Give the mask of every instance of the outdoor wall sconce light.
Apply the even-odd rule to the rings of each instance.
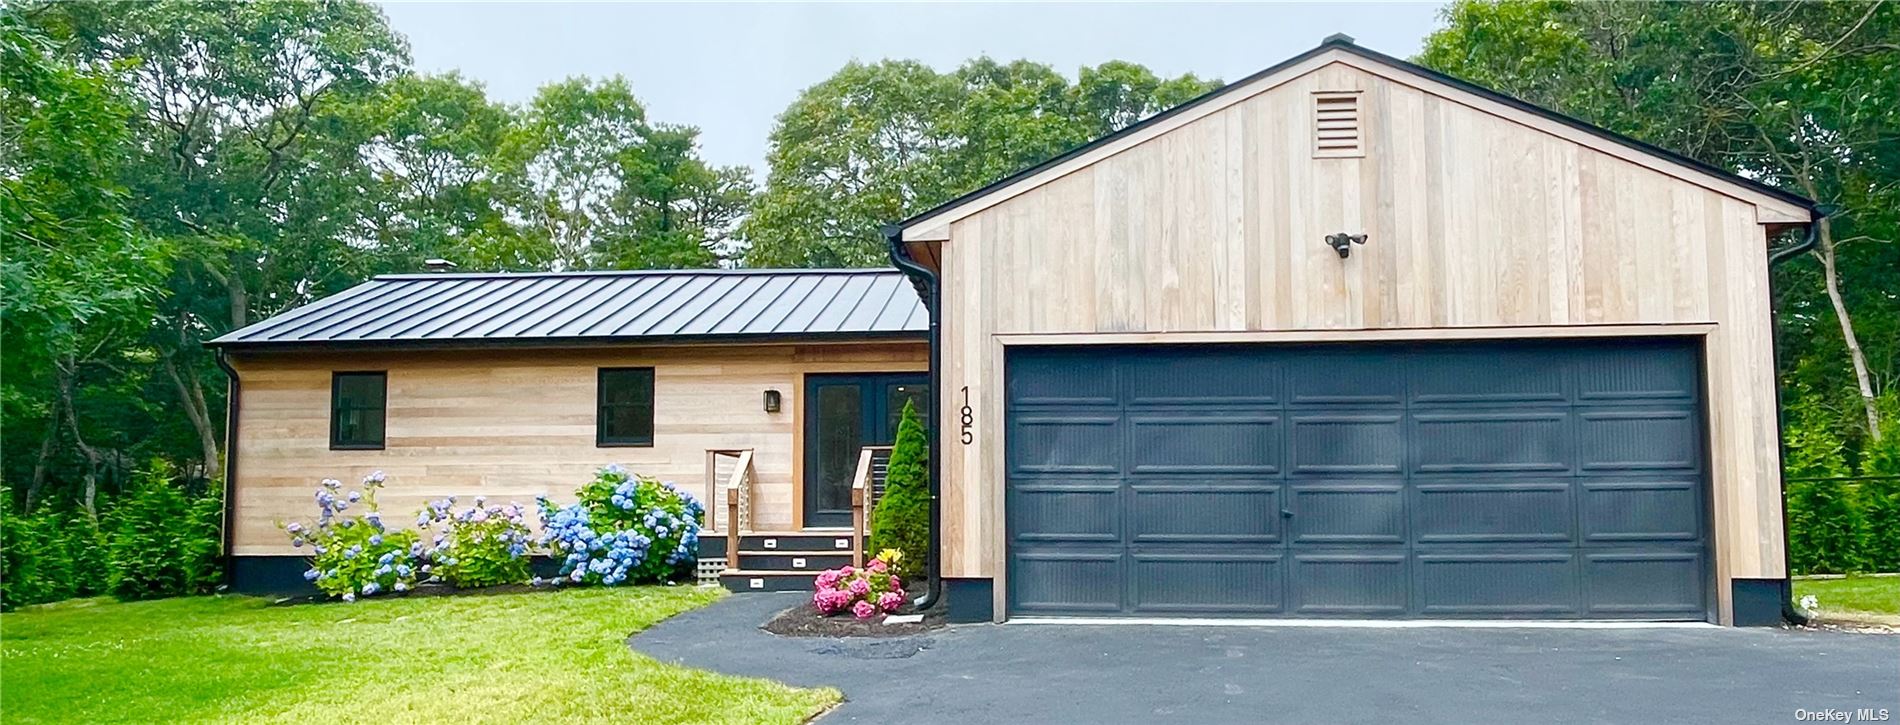
[[[1329,235],[1325,239],[1327,244],[1333,248],[1342,259],[1349,257],[1351,244],[1364,244],[1368,238],[1366,234],[1353,235],[1343,232]]]
[[[773,389],[764,390],[763,399],[763,407],[765,412],[770,413],[775,413],[779,412],[781,408],[782,398],[780,391]]]

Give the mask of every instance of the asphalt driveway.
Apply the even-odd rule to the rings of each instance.
[[[631,638],[632,648],[657,658],[727,673],[766,677],[798,685],[838,687],[847,700],[823,722],[987,723],[1272,722],[1540,723],[1545,722],[1799,722],[1796,712],[1887,708],[1890,722],[1900,722],[1900,636],[1761,629],[1394,629],[1055,625],[965,625],[898,640],[781,638],[756,628],[777,611],[805,602],[803,593],[740,594],[662,623]]]

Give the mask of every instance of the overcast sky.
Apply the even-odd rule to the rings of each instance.
[[[750,164],[762,178],[768,137],[776,116],[804,89],[827,78],[848,60],[915,59],[946,71],[981,53],[1002,60],[1024,58],[1048,64],[1072,78],[1078,67],[1116,59],[1140,63],[1166,77],[1188,72],[1233,81],[1312,47],[1334,32],[1345,32],[1367,47],[1399,57],[1412,56],[1436,23],[1438,3],[1016,4],[958,3],[916,4],[721,4],[388,2],[382,4],[395,29],[409,37],[417,67],[427,73],[455,69],[485,84],[492,98],[512,102],[527,100],[540,85],[574,75],[626,76],[653,120],[699,126],[704,157],[716,164]]]

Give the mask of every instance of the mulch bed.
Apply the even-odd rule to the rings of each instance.
[[[781,612],[760,627],[766,631],[783,636],[836,638],[841,637],[904,637],[929,632],[946,626],[946,609],[941,604],[925,612],[922,623],[885,624],[886,615],[881,614],[866,620],[860,620],[848,613],[826,616],[821,614],[808,601]],[[911,604],[907,603],[896,613],[900,615],[917,613]],[[907,593],[912,601],[924,592],[922,587],[914,587]]]

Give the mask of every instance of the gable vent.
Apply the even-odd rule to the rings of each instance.
[[[1361,94],[1357,91],[1326,91],[1313,93],[1313,120],[1314,158],[1364,157],[1361,122],[1360,103]]]

